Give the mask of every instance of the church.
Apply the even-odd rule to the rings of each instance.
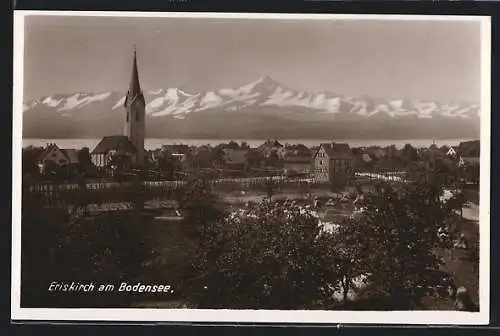
[[[91,159],[94,165],[98,167],[108,167],[113,156],[117,154],[128,156],[131,163],[135,166],[143,166],[145,159],[144,141],[145,137],[145,111],[146,105],[144,96],[140,86],[137,63],[137,55],[134,49],[131,79],[128,91],[124,102],[125,118],[123,135],[105,136],[94,149],[91,154]]]

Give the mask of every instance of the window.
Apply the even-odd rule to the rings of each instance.
[[[320,161],[320,165],[323,165],[323,161],[321,159]]]
[[[129,111],[127,111],[126,118],[127,123],[129,120]]]

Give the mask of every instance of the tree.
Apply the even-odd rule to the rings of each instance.
[[[184,225],[189,233],[197,239],[206,226],[224,216],[224,210],[221,208],[219,200],[213,192],[209,178],[204,173],[199,173],[190,179],[183,188],[179,202],[180,209],[182,210],[184,218]]]
[[[366,240],[370,238],[367,236],[366,227],[359,222],[357,218],[351,217],[346,217],[341,223],[337,232],[333,236],[335,241],[330,245],[334,248],[335,262],[340,280],[343,296],[344,306],[348,303],[348,291],[353,288],[353,280],[357,277],[365,275],[367,268],[364,262],[367,258],[368,251],[365,250]]]
[[[472,183],[477,184],[479,183],[480,175],[480,164],[478,163],[472,163],[470,164],[466,164],[465,169],[465,175],[467,180]]]
[[[449,186],[457,181],[459,175],[457,166],[450,160],[446,157],[440,156],[434,158],[432,163],[430,175],[431,180],[428,182],[444,186]]]
[[[125,169],[130,168],[131,164],[132,164],[132,160],[130,156],[124,153],[123,153],[118,152],[113,155],[112,155],[110,160],[108,164],[108,166],[117,172],[123,172]]]
[[[370,238],[364,241],[364,248],[371,252],[366,255],[365,264],[369,275],[368,280],[379,292],[388,296],[392,301],[395,308],[407,308],[412,304],[419,304],[420,300],[426,293],[427,289],[438,284],[441,278],[439,269],[440,261],[434,253],[434,249],[438,247],[449,247],[449,241],[441,242],[438,236],[438,229],[444,225],[445,221],[450,215],[449,209],[440,201],[441,189],[438,185],[421,183],[414,185],[409,185],[398,191],[394,190],[389,184],[382,184],[377,187],[377,192],[365,195],[363,222],[363,235]]]
[[[418,151],[412,146],[410,144],[406,144],[401,151],[401,156],[405,161],[407,165],[409,162],[413,162],[418,161],[419,157],[418,155]]]
[[[78,190],[75,207],[79,208],[83,208],[84,215],[88,214],[87,213],[87,208],[90,203],[92,200],[91,194],[89,192],[85,178],[79,178],[78,181]]]
[[[333,251],[330,247],[331,235],[322,231],[317,218],[307,211],[301,211],[297,206],[281,206],[267,200],[258,205],[252,214],[233,215],[212,223],[204,231],[204,243],[200,244],[193,260],[190,280],[186,284],[188,299],[200,308],[250,309],[303,309],[318,301],[324,307],[337,289],[338,279],[333,256]]]
[[[223,165],[222,164],[226,161],[225,160],[226,155],[224,151],[221,147],[217,147],[213,149],[211,154],[212,156],[212,167],[216,168]]]
[[[235,150],[240,148],[238,143],[234,141],[230,141],[227,145],[226,148]]]
[[[38,160],[40,155],[43,151],[43,148],[30,146],[22,149],[22,168],[23,174],[37,175],[41,172],[38,166]]]
[[[275,150],[272,150],[269,155],[265,160],[266,162],[266,166],[271,167],[278,168],[282,166],[282,162],[280,158]]]
[[[52,177],[53,178],[57,178],[56,175],[57,175],[59,170],[57,165],[54,161],[50,160],[47,160],[43,165],[43,170],[42,168],[43,175]]]
[[[463,216],[463,207],[466,203],[466,197],[464,193],[463,188],[462,189],[456,190],[454,191],[453,195],[446,203],[450,211],[459,211],[461,219]]]
[[[144,209],[144,204],[146,200],[145,188],[144,183],[144,177],[140,172],[136,175],[135,175],[132,181],[131,188],[131,201],[133,202],[135,209],[140,211]]]
[[[171,154],[167,152],[162,152],[159,156],[155,163],[155,168],[159,170],[167,179],[172,179],[176,170],[178,170],[179,166],[177,161]]]
[[[91,160],[90,152],[88,147],[84,147],[77,152],[78,160],[78,169],[81,174],[85,174],[85,173],[89,172],[90,169],[92,165]]]
[[[264,180],[264,186],[268,197],[271,201],[272,197],[276,194],[278,187],[278,183],[271,177],[269,177]]]
[[[247,166],[251,168],[260,168],[262,165],[263,160],[264,162],[264,157],[262,153],[259,151],[255,149],[249,149],[247,153],[246,152],[245,157],[247,164]]]

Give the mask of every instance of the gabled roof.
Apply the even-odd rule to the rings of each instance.
[[[135,153],[137,150],[133,143],[125,136],[121,135],[117,135],[115,136],[107,136],[102,139],[92,152],[92,154],[105,154],[112,150],[128,153]]]
[[[280,148],[284,147],[281,143],[276,140],[267,140],[266,142],[259,146],[259,148],[272,148],[276,147]]]
[[[342,143],[322,143],[317,151],[314,156],[315,158],[320,148],[323,148],[330,159],[354,159],[354,157],[350,148],[348,144]]]
[[[53,144],[48,144],[46,148],[41,152],[38,158],[38,161],[43,161],[47,155],[55,149],[62,153],[66,158],[68,160],[69,164],[75,164],[79,163],[78,151],[75,149],[62,149],[58,147],[55,143],[51,143]]]
[[[61,149],[54,143],[50,143],[52,144],[47,144],[47,145],[40,153],[38,157],[38,161],[42,161],[45,157],[47,155],[54,149],[61,151]]]
[[[63,154],[66,156],[70,164],[75,164],[79,163],[78,151],[75,149],[62,149]]]

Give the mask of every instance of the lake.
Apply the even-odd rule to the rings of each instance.
[[[400,149],[406,144],[410,144],[415,147],[428,147],[434,143],[438,146],[448,145],[453,146],[458,145],[461,141],[476,140],[474,139],[446,139],[442,140],[422,139],[394,140],[368,140],[364,139],[360,140],[352,139],[334,139],[330,140],[318,139],[277,139],[283,144],[303,144],[309,147],[317,146],[321,143],[332,141],[347,143],[352,147],[375,146],[383,146],[394,145]],[[49,143],[55,143],[61,148],[70,148],[79,149],[87,146],[92,151],[101,139],[35,139],[23,138],[23,147],[32,146],[44,147]],[[216,139],[177,139],[147,138],[145,141],[145,148],[151,150],[159,148],[163,145],[178,144],[185,144],[191,146],[210,145],[214,146],[221,143],[226,143],[232,140]],[[265,140],[245,139],[239,139],[234,141],[240,142],[244,141],[252,147],[257,147],[266,141]]]

